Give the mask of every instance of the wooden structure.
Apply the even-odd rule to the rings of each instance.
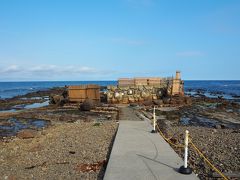
[[[100,102],[100,86],[96,85],[80,85],[76,86],[69,86],[68,89],[68,93],[69,101],[72,102],[83,102],[84,100],[89,99]]]
[[[118,81],[118,85],[122,87],[123,86],[134,86],[134,79],[128,78],[120,78]]]
[[[147,86],[148,84],[148,78],[134,78],[135,87],[136,86],[144,85]]]
[[[156,77],[152,77],[148,78],[131,78],[133,79],[129,78],[120,78],[118,81],[118,85],[119,87],[130,86],[143,86],[141,85],[148,86],[155,86],[155,85],[159,86],[161,83],[162,78]]]

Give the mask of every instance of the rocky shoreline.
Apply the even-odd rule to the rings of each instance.
[[[175,102],[170,106],[163,105],[159,106],[155,105],[158,125],[165,136],[170,139],[171,142],[175,144],[184,144],[184,135],[186,130],[189,130],[192,141],[212,163],[216,167],[228,177],[231,179],[238,179],[240,175],[240,146],[239,142],[240,136],[240,106],[236,103],[225,99],[201,97],[191,97],[191,103],[183,105]],[[211,169],[207,163],[203,159],[191,145],[189,148],[189,162],[190,166],[198,176],[201,179],[217,179],[220,177],[218,173]],[[150,119],[152,119],[152,113],[153,109],[151,105],[146,107],[140,107],[143,114]],[[172,147],[183,159],[184,149],[173,146]]]
[[[91,111],[80,111],[77,104],[67,104],[63,106],[50,105],[39,108],[18,110],[14,112],[4,112],[0,113],[0,164],[1,162],[0,174],[3,179],[68,179],[103,179],[104,173],[118,126],[117,120],[118,116],[118,109],[114,106],[103,104]],[[13,105],[26,103],[26,100],[32,99],[28,103],[35,103],[52,94],[62,94],[63,89],[59,88],[27,94],[26,95],[4,100],[6,103],[0,103],[0,109],[11,107]]]
[[[114,105],[101,103],[92,109],[85,111],[79,109],[83,108],[76,104],[67,103],[62,106],[54,105],[50,105],[38,108],[30,109],[17,110],[13,112],[1,112],[0,115],[1,136],[0,141],[0,151],[1,173],[5,179],[29,179],[33,178],[37,179],[62,178],[102,179],[106,166],[118,125],[119,113],[121,116],[121,109]],[[159,100],[145,101],[137,104],[133,103],[129,106],[135,107],[151,120],[153,108],[155,105],[158,124],[165,136],[170,137],[172,142],[182,144],[185,130],[188,129],[193,141],[212,163],[223,172],[231,176],[235,176],[239,175],[240,169],[239,138],[240,140],[240,105],[236,101],[219,98],[209,98],[204,95],[180,97],[178,96],[164,98]],[[51,94],[60,95],[64,92],[64,88],[55,88],[45,91],[40,91],[0,101],[0,110],[9,109],[16,105],[41,102],[46,100]],[[195,173],[202,179],[216,179],[217,176],[194,150],[190,147],[190,158],[189,162]],[[172,147],[182,158],[183,156],[183,150]],[[132,117],[123,117],[127,119]]]

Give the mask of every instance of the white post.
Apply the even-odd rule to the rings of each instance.
[[[192,169],[189,167],[188,166],[187,159],[188,161],[188,144],[189,132],[190,131],[186,130],[185,135],[185,141],[184,139],[185,143],[184,141],[185,146],[184,147],[185,151],[184,158],[184,165],[179,168],[179,172],[182,174],[184,174],[188,175],[192,173]]]
[[[154,105],[153,114],[153,129],[155,132],[156,128],[155,130],[156,126],[156,120],[155,111],[155,107]]]
[[[184,161],[184,168],[187,168],[187,164],[188,154],[188,140],[189,132],[190,131],[186,130],[185,135],[185,148]]]

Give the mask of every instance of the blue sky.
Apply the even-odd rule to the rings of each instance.
[[[60,80],[114,80],[121,77],[166,76],[173,76],[178,69],[182,72],[182,78],[188,80],[240,80],[240,0],[133,0],[85,0],[0,0],[0,81]]]

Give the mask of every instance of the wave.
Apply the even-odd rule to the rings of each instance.
[[[16,88],[14,89],[0,89],[0,92],[4,92],[2,93],[7,92],[15,92],[28,91],[33,91],[37,89],[33,88]]]

